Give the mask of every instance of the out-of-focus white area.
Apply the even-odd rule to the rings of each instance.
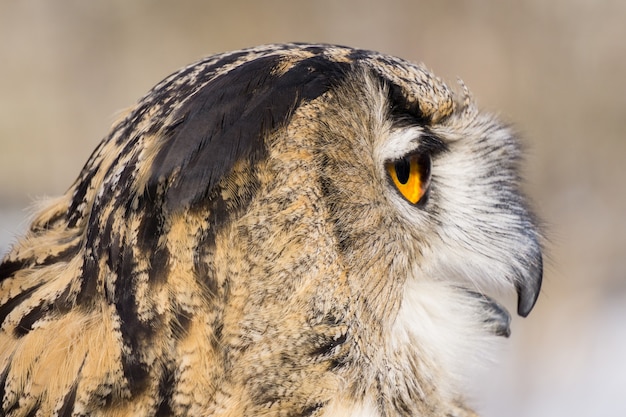
[[[527,190],[546,225],[550,239],[544,289],[536,308],[527,319],[514,319],[512,337],[504,343],[496,364],[483,373],[470,388],[475,394],[475,404],[484,417],[626,416],[626,137],[626,2],[616,0],[432,1],[421,0],[296,2],[287,0],[210,2],[189,0],[184,2],[132,1],[27,0],[0,4],[0,253],[5,253],[17,234],[26,230],[27,208],[36,197],[63,194],[119,112],[133,103],[157,82],[176,69],[208,54],[269,42],[308,41],[336,43],[376,50],[423,63],[452,84],[462,77],[483,108],[499,113],[519,129],[529,150],[526,168]]]

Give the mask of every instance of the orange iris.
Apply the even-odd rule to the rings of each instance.
[[[386,168],[394,184],[403,197],[413,204],[418,203],[423,196],[427,188],[427,184],[428,178],[422,178],[422,175],[427,174],[425,171],[426,168],[419,163],[419,155],[410,155],[399,160],[387,163]]]

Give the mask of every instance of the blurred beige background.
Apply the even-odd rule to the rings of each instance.
[[[129,106],[164,76],[204,55],[268,42],[311,41],[337,43],[377,50],[423,63],[452,83],[461,76],[485,109],[497,112],[518,127],[528,147],[528,190],[548,227],[551,244],[544,289],[535,311],[526,319],[515,319],[512,338],[504,342],[496,363],[471,383],[476,405],[485,417],[508,416],[626,416],[626,113],[626,2],[620,0],[434,1],[240,1],[68,1],[25,0],[0,2],[0,255],[27,225],[28,207],[36,197],[61,194],[69,186],[119,110]]]

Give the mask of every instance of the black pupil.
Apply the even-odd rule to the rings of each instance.
[[[408,181],[410,173],[410,162],[408,158],[404,158],[395,162],[394,167],[398,181],[402,184],[406,184]]]

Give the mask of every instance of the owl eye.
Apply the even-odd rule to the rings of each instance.
[[[417,204],[422,200],[428,189],[430,181],[430,169],[431,163],[429,154],[424,153],[413,153],[397,160],[391,161],[385,164],[386,169],[395,187],[406,200],[413,204]]]

